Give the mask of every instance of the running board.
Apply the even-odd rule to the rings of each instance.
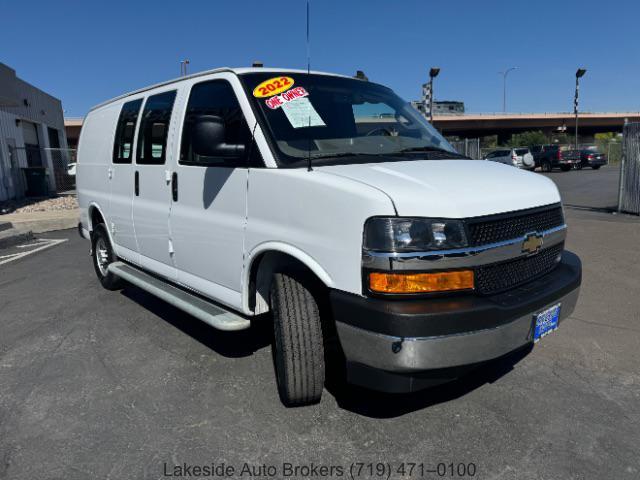
[[[108,265],[108,270],[128,282],[154,295],[172,305],[188,313],[218,330],[231,331],[242,330],[250,327],[250,321],[236,314],[208,302],[197,296],[169,284],[123,262],[114,262]]]

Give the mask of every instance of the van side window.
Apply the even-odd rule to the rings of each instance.
[[[139,130],[136,157],[136,163],[141,164],[147,164],[160,165],[165,163],[166,155],[167,138],[176,91],[172,91],[150,96],[147,100],[144,107]]]
[[[260,153],[255,145],[251,145],[251,133],[232,87],[226,80],[213,80],[194,85],[190,93],[183,128],[180,157],[180,163],[188,165],[235,167],[248,167],[247,155],[254,157]],[[209,118],[218,117],[224,125],[224,145],[241,145],[245,148],[244,152],[236,155],[228,153],[214,156],[201,156],[194,152],[192,143],[193,127],[196,120],[205,116]],[[262,163],[260,159],[255,165]]]
[[[142,99],[138,99],[124,104],[120,113],[116,129],[113,152],[113,163],[122,164],[128,164],[132,162],[132,154],[135,128],[140,108],[142,104]]]

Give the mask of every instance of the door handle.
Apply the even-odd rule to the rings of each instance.
[[[135,196],[139,196],[139,172],[137,171],[135,171],[134,178],[134,190]]]
[[[109,180],[111,180],[113,176],[113,170],[112,168],[108,168],[108,176]]]
[[[172,198],[174,202],[178,202],[178,177],[177,172],[173,172],[171,180],[172,185],[171,189],[172,191]]]

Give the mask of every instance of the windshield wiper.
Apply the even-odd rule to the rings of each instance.
[[[311,161],[317,160],[320,159],[337,158],[348,157],[361,156],[374,155],[372,154],[365,153],[349,152],[339,152],[339,153],[311,156]]]
[[[422,152],[436,151],[446,153],[455,153],[448,150],[444,149],[440,147],[430,146],[422,146],[418,147],[413,147],[401,149],[398,153]]]

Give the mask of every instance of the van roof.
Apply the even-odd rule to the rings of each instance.
[[[291,73],[307,73],[307,70],[297,69],[274,68],[254,67],[240,67],[238,68],[224,67],[203,71],[165,81],[123,94],[96,105],[89,110],[92,111],[127,97],[157,88],[190,79],[208,75],[221,72],[231,72],[240,75],[248,73],[265,72],[282,73],[286,72]],[[308,73],[348,78],[356,78],[344,75],[326,72],[316,71],[311,71]]]

